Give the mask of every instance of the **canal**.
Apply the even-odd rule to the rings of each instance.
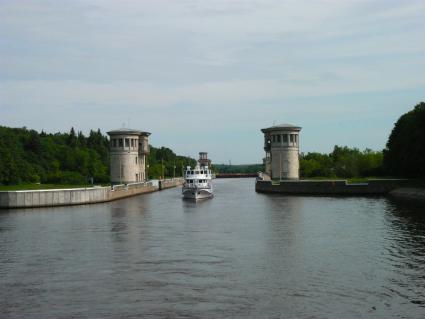
[[[254,179],[215,179],[215,198],[197,203],[182,201],[179,188],[96,205],[17,210],[0,210],[0,318],[418,318],[425,319],[425,209],[384,198],[342,197],[311,197],[258,194],[254,192]]]

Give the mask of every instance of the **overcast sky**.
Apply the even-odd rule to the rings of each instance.
[[[72,127],[87,133],[91,128],[106,131],[124,126],[152,132],[150,143],[155,146],[168,146],[179,154],[197,156],[197,151],[208,151],[214,163],[260,163],[263,156],[262,128],[283,122],[301,126],[301,151],[330,152],[336,144],[378,150],[384,148],[389,133],[398,117],[425,99],[425,1],[390,1],[334,0],[330,1],[214,0],[82,1],[0,0],[0,125],[31,128],[48,132],[67,131]]]

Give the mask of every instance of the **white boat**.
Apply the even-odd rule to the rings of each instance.
[[[202,156],[195,168],[187,167],[185,171],[185,181],[182,187],[182,194],[184,198],[197,200],[200,199],[205,199],[213,197],[213,188],[211,180],[212,180],[212,172],[202,159]]]

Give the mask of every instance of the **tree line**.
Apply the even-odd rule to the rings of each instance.
[[[86,137],[81,131],[77,132],[73,128],[67,133],[60,133],[48,134],[43,131],[39,132],[25,128],[12,128],[0,126],[0,184],[7,185],[25,183],[81,184],[97,183],[109,183],[109,140],[107,136],[102,134],[100,130],[92,130]],[[181,176],[181,165],[194,165],[195,160],[187,157],[178,156],[170,149],[165,147],[157,148],[151,146],[151,152],[148,158],[150,178],[157,178],[161,176],[173,176],[175,171],[177,176]]]
[[[312,152],[300,155],[300,177],[318,177],[341,178],[380,176],[385,175],[382,164],[383,162],[383,152],[366,149],[362,151],[356,148],[350,148],[346,146],[335,146],[332,152],[327,154]]]
[[[150,146],[150,152],[148,158],[148,170],[149,178],[173,177],[178,176],[183,176],[184,169],[188,166],[194,167],[197,162],[195,159],[188,157],[176,155],[170,148],[164,147],[157,148]]]
[[[385,149],[377,151],[369,149],[361,150],[344,146],[334,146],[333,152],[327,153],[310,152],[300,154],[300,177],[305,178],[319,177],[332,178],[377,177],[394,177],[425,178],[425,103],[421,102],[414,107],[414,109],[401,116],[395,124],[393,129],[388,139]],[[263,164],[239,165],[231,165],[221,164],[215,166],[220,173],[253,173],[264,170]]]
[[[333,151],[328,154],[312,152],[306,154],[300,153],[300,176],[303,178],[315,177],[340,178],[362,177],[373,176],[382,176],[384,173],[382,169],[383,151],[373,151],[369,149],[362,151],[356,148],[351,148],[344,146],[335,146]],[[220,164],[216,164],[215,167],[219,173],[256,173],[260,171],[264,171],[264,164],[258,164],[236,165]]]
[[[256,173],[260,171],[263,171],[263,165],[261,164],[243,164],[239,165],[223,164],[215,164],[214,167],[216,171],[216,172],[221,173],[248,174],[252,173]]]
[[[39,183],[77,184],[98,183],[109,183],[109,138],[98,130],[92,130],[86,137],[81,131],[77,132],[72,128],[69,133],[59,133],[49,134],[25,128],[12,128],[0,126],[0,184]],[[396,123],[390,135],[385,149],[381,151],[374,151],[369,149],[361,150],[344,146],[335,146],[332,152],[328,154],[313,152],[300,154],[300,175],[305,178],[314,177],[339,177],[344,178],[359,177],[382,176],[425,178],[425,103],[421,102],[410,111],[400,117]],[[196,163],[195,159],[188,157],[176,155],[172,150],[166,147],[155,148],[151,146],[148,158],[148,173],[150,178],[181,176],[184,168],[189,165],[193,167]],[[215,165],[214,170],[221,173],[253,173],[264,170],[263,164],[239,165],[223,165]]]

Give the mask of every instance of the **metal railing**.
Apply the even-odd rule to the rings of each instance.
[[[212,187],[212,186],[209,182],[206,186],[194,183],[185,183],[182,185],[186,188],[196,188],[211,189]]]

